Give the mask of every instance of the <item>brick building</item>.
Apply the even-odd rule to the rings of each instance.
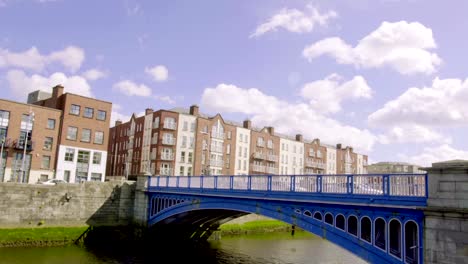
[[[9,181],[35,183],[35,182],[52,178],[63,179],[69,182],[78,182],[88,180],[104,181],[107,156],[108,133],[112,103],[69,93],[63,93],[65,87],[59,86],[54,87],[51,94],[34,92],[29,95],[27,104],[0,99],[0,140],[4,139],[2,146],[3,159],[0,168],[0,181]],[[23,163],[23,154],[25,158]]]
[[[118,121],[110,130],[110,142],[108,148],[107,176],[136,175],[143,172],[159,175],[182,175],[187,176],[198,175],[283,174],[309,174],[366,173],[367,156],[353,152],[353,147],[342,148],[340,143],[335,147],[322,144],[318,138],[311,141],[305,140],[301,134],[291,137],[275,133],[274,127],[254,128],[250,120],[245,120],[242,124],[224,120],[220,114],[209,116],[199,113],[199,106],[193,105],[189,110],[176,108],[169,110],[158,110],[146,109],[145,115],[138,117],[133,115],[129,121],[125,123]]]

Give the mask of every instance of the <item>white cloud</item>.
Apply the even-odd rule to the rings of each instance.
[[[383,144],[400,143],[423,143],[427,142],[432,143],[451,143],[452,139],[434,131],[426,127],[418,125],[406,125],[402,126],[396,126],[392,128],[385,134],[379,136],[379,142]]]
[[[454,148],[447,144],[444,144],[437,147],[427,147],[419,154],[413,156],[409,156],[405,154],[400,154],[399,157],[402,160],[407,161],[411,163],[420,165],[425,166],[431,166],[432,163],[450,160],[459,159],[463,159],[468,160],[468,151],[460,150]]]
[[[163,82],[167,80],[168,78],[168,68],[163,65],[157,65],[157,66],[150,68],[145,68],[145,72],[152,77],[154,81],[159,82]]]
[[[274,126],[277,132],[288,134],[301,133],[307,138],[321,138],[324,142],[337,143],[341,143],[354,146],[357,150],[366,151],[371,150],[377,138],[369,130],[361,130],[357,128],[341,124],[337,121],[326,117],[317,112],[307,104],[301,103],[293,104],[280,100],[276,97],[267,95],[255,88],[247,89],[239,88],[234,85],[220,84],[213,88],[206,88],[202,96],[201,106],[209,111],[231,113],[242,113],[250,116],[254,126]]]
[[[437,66],[441,64],[441,60],[437,54],[427,50],[436,48],[436,44],[432,34],[432,30],[418,22],[412,22],[401,21],[393,23],[384,22],[374,31],[360,40],[358,44],[354,47],[348,44],[338,37],[324,39],[308,46],[303,51],[303,56],[310,61],[322,55],[328,55],[336,59],[339,64],[352,64],[357,67],[372,68],[376,68],[388,66],[403,74],[408,74],[422,73],[429,74],[436,71]]]
[[[372,96],[372,90],[368,85],[365,79],[361,76],[356,76],[350,81],[340,83],[341,76],[335,74],[327,76],[324,80],[320,80],[308,83],[304,85],[301,91],[301,95],[306,99],[310,100],[311,107],[316,111],[326,113],[335,113],[341,110],[341,103],[346,100],[364,98],[369,100]]]
[[[100,70],[98,69],[91,69],[86,71],[82,74],[83,76],[83,77],[90,81],[94,81],[99,79],[107,77],[108,73]]]
[[[11,70],[7,72],[6,77],[12,92],[18,99],[23,100],[25,99],[28,93],[38,90],[40,90],[51,93],[53,87],[59,84],[63,85],[66,92],[72,93],[89,97],[94,97],[90,86],[84,78],[80,76],[66,76],[66,74],[59,72],[54,73],[48,77],[35,74],[28,76],[21,70]]]
[[[123,109],[122,108],[119,104],[113,104],[112,107],[111,119],[110,124],[111,127],[115,126],[115,121],[119,120],[123,122],[127,122],[132,117],[129,115],[123,114],[119,111]]]
[[[443,79],[435,78],[431,87],[418,88],[414,87],[410,88],[396,99],[388,102],[380,109],[369,115],[368,120],[371,125],[378,126],[389,126],[405,124],[418,124],[431,127],[442,126],[468,125],[468,78],[464,81],[457,79]]]
[[[283,28],[291,32],[298,33],[302,33],[311,32],[317,24],[321,26],[327,25],[328,21],[333,18],[337,18],[337,13],[334,11],[329,11],[325,13],[320,13],[317,8],[311,5],[308,5],[305,12],[295,9],[290,9],[284,8],[274,15],[266,22],[260,25],[256,28],[255,32],[250,35],[250,38],[254,37],[258,37],[266,33],[271,31],[275,31],[279,28]]]
[[[67,46],[65,49],[53,52],[48,55],[42,55],[35,46],[25,51],[21,52],[12,52],[6,49],[0,48],[0,68],[5,67],[16,67],[38,71],[42,71],[45,66],[54,63],[60,63],[72,72],[78,71],[85,58],[84,50],[75,46]]]
[[[133,82],[128,80],[124,80],[119,82],[115,84],[114,84],[113,88],[118,90],[125,95],[130,96],[151,96],[152,92],[150,88],[143,84],[137,84]]]
[[[176,103],[176,101],[172,98],[169,96],[154,96],[155,98],[156,99],[161,101],[172,105]]]

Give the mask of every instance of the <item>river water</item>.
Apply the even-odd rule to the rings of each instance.
[[[179,245],[175,243],[168,243],[164,245],[150,245],[145,248],[98,250],[75,246],[40,248],[0,248],[0,264],[20,264],[24,263],[47,264],[99,264],[122,263],[198,263],[209,264],[214,263],[233,264],[248,263],[267,264],[293,263],[300,264],[323,263],[337,264],[342,263],[366,263],[361,259],[321,238],[304,232],[297,232],[293,238],[290,234],[282,233],[228,237],[224,237],[220,240],[196,245]]]

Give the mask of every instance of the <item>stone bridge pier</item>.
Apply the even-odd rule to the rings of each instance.
[[[424,168],[428,173],[428,199],[427,206],[424,210],[425,217],[424,226],[424,263],[428,264],[457,263],[464,264],[468,263],[468,161],[462,160],[454,160],[445,162],[433,163],[432,167]]]

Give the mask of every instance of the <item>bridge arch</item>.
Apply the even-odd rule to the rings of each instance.
[[[192,228],[185,231],[184,236],[194,239],[205,239],[222,224],[236,217],[250,213],[256,213],[294,225],[309,232],[324,238],[366,260],[375,263],[400,263],[405,262],[405,247],[401,243],[404,236],[403,228],[407,234],[419,234],[420,226],[416,222],[404,215],[395,216],[390,210],[383,217],[372,208],[363,210],[362,207],[354,207],[339,205],[301,204],[294,205],[289,202],[276,202],[256,200],[244,200],[209,197],[198,197],[186,195],[168,194],[158,194],[150,199],[151,203],[159,204],[158,200],[171,201],[165,203],[168,207],[158,207],[150,204],[150,208],[159,208],[160,210],[150,210],[148,225],[156,227],[160,225],[166,229],[172,224],[188,224]],[[396,227],[400,227],[400,244],[390,246],[388,233]],[[396,256],[389,257],[390,249],[399,249],[401,253],[400,258]],[[414,236],[410,239],[406,239],[411,243],[415,241],[420,246],[419,236]],[[413,255],[421,253],[408,250],[408,254]],[[412,263],[421,263],[420,258],[416,258]],[[392,222],[392,229],[388,223]]]

